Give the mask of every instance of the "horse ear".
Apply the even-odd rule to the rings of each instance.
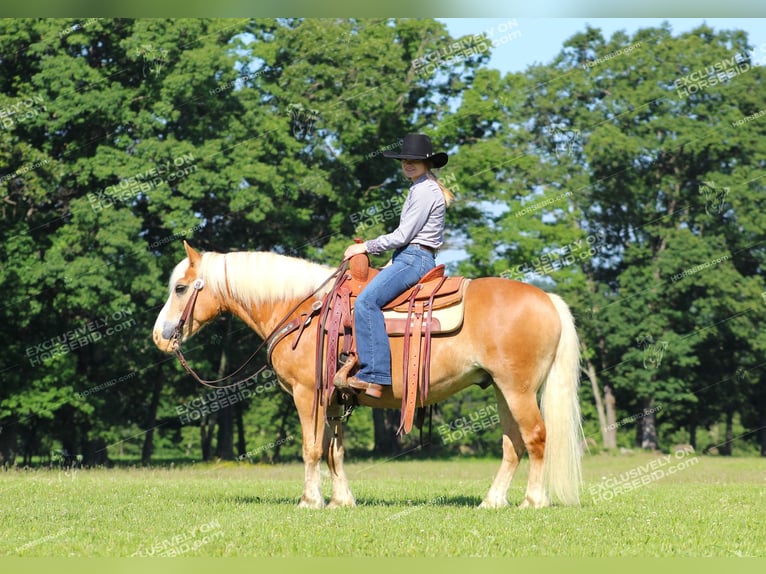
[[[202,257],[199,253],[195,250],[184,240],[184,246],[188,257],[190,262],[190,267],[193,268],[198,267]]]

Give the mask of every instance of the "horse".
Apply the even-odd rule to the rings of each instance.
[[[473,384],[493,385],[502,432],[502,461],[480,508],[508,507],[507,492],[524,451],[529,455],[528,485],[520,507],[542,508],[555,503],[578,506],[582,482],[581,461],[582,428],[578,394],[581,361],[577,331],[570,309],[562,298],[531,285],[500,277],[472,278],[465,291],[464,323],[453,335],[432,337],[431,372],[427,404],[437,403]],[[264,340],[302,303],[310,307],[331,288],[324,286],[335,269],[311,261],[270,252],[197,252],[184,240],[186,257],[176,265],[169,279],[169,295],[155,322],[152,340],[161,351],[169,354],[221,313],[230,313],[240,318]],[[344,471],[343,424],[338,420],[325,416],[315,399],[317,319],[309,324],[295,346],[288,337],[272,348],[271,363],[281,387],[291,395],[300,419],[305,479],[298,507],[353,507],[356,503]],[[359,405],[375,408],[401,408],[402,369],[392,368],[393,382],[378,399],[358,394]],[[325,453],[332,480],[332,494],[327,506],[320,490],[320,463]],[[402,338],[391,337],[392,365],[402,364]],[[183,332],[178,336],[179,322],[187,306],[194,309],[181,323]],[[542,389],[539,407],[537,393]],[[189,305],[192,295],[198,299]]]

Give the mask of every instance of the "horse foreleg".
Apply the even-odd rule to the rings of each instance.
[[[298,506],[305,508],[323,508],[324,502],[320,488],[320,466],[323,448],[323,440],[326,427],[319,417],[320,413],[312,409],[314,396],[312,388],[307,388],[301,385],[296,385],[293,389],[293,398],[300,418],[302,434],[302,452],[304,463],[304,489]]]
[[[501,391],[495,385],[495,390],[498,406],[498,413],[503,434],[502,439],[503,459],[490,489],[479,508],[499,508],[508,506],[507,492],[519,463],[520,458],[524,451],[524,443],[518,425],[511,415],[506,399]]]
[[[344,458],[343,433],[343,426],[341,420],[330,420],[329,427],[326,431],[327,453],[327,460],[332,482],[332,496],[327,508],[347,507],[351,507],[355,506],[355,500],[350,490],[343,466]]]

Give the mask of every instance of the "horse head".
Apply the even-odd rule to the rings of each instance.
[[[153,341],[162,352],[171,353],[178,349],[179,345],[197,332],[206,324],[217,316],[221,310],[221,304],[213,289],[206,288],[202,270],[202,262],[203,256],[184,241],[187,257],[178,264],[173,271],[169,283],[169,296],[156,321],[153,330]]]

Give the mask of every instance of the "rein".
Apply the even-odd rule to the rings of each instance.
[[[335,271],[321,284],[293,307],[262,342],[244,364],[231,374],[215,380],[206,380],[201,378],[189,365],[182,351],[181,346],[184,325],[192,318],[198,295],[205,285],[204,280],[198,278],[192,285],[194,290],[184,309],[170,339],[177,342],[175,353],[184,369],[199,383],[210,388],[229,388],[239,385],[257,376],[269,366],[265,364],[254,373],[236,382],[225,385],[220,384],[239,374],[255,357],[266,345],[270,349],[275,342],[273,340],[288,322],[291,315],[332,280],[345,272],[349,261],[345,258]],[[322,302],[316,302],[312,307],[313,312],[317,312],[322,306]]]

